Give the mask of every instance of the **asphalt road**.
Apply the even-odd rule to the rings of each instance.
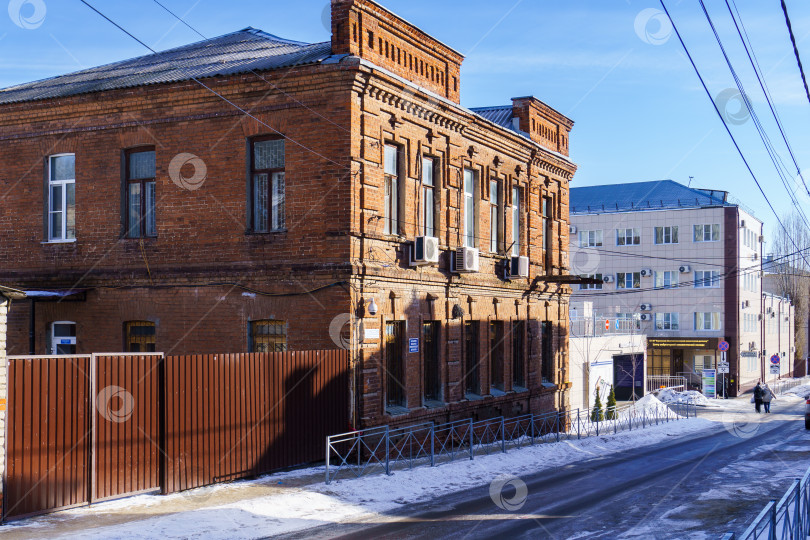
[[[768,500],[780,498],[793,477],[801,476],[810,464],[810,433],[803,428],[803,404],[782,405],[761,424],[718,430],[601,458],[583,461],[558,469],[520,477],[527,489],[525,503],[515,511],[504,510],[494,503],[488,485],[441,497],[427,503],[406,506],[400,511],[359,523],[340,523],[309,530],[290,536],[300,538],[624,538],[717,538],[725,531],[742,532]],[[514,487],[506,487],[502,493],[508,502],[517,494]]]

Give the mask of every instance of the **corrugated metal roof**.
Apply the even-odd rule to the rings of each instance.
[[[251,28],[247,28],[229,34],[161,52],[43,80],[19,85],[0,90],[0,104],[4,104],[70,96],[80,94],[223,75],[228,75],[252,71],[268,70],[320,62],[331,56],[331,42],[310,44],[288,40]]]
[[[727,201],[727,191],[694,189],[670,180],[654,181],[571,188],[570,193],[570,214],[621,212],[681,208],[697,208],[721,206],[737,206]]]
[[[485,119],[508,129],[513,130],[513,125],[512,121],[513,113],[513,108],[510,104],[509,106],[501,106],[489,107],[473,108],[469,109]]]

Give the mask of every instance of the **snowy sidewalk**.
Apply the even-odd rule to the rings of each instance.
[[[643,429],[577,440],[543,444],[444,465],[397,472],[389,477],[383,475],[343,480],[327,485],[323,483],[324,467],[318,467],[269,475],[257,480],[243,481],[203,488],[169,496],[143,495],[55,513],[8,524],[0,529],[0,538],[22,538],[255,538],[282,534],[343,521],[372,521],[385,519],[382,514],[409,504],[433,499],[442,495],[480,486],[485,490],[498,475],[520,475],[569,465],[583,460],[650,445],[677,437],[688,437],[713,430],[732,429],[749,406],[747,398],[723,401],[700,412],[698,418],[681,420]],[[798,398],[786,397],[777,404],[798,403]]]

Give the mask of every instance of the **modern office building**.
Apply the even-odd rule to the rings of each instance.
[[[703,369],[714,369],[721,354],[718,350],[719,341],[728,341],[729,391],[732,396],[749,389],[767,374],[765,353],[763,328],[767,322],[761,283],[762,242],[762,222],[738,204],[731,202],[726,191],[690,188],[670,180],[571,188],[570,273],[596,277],[603,282],[599,285],[579,285],[571,301],[586,300],[593,302],[595,313],[626,321],[647,337],[647,374],[652,375],[683,375],[696,387]]]

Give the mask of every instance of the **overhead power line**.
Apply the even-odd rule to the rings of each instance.
[[[793,31],[790,18],[787,9],[785,1],[781,0],[781,5],[792,44],[794,53],[797,61],[798,66],[804,86],[808,101],[810,101],[810,92],[803,68]]]

